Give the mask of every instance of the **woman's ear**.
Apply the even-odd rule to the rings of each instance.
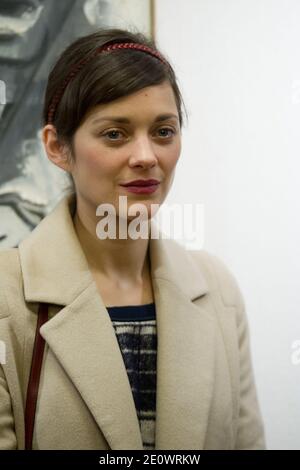
[[[70,150],[66,144],[59,141],[57,134],[56,128],[51,124],[47,124],[41,131],[41,135],[45,150],[50,161],[62,169],[70,173],[71,173],[71,165]]]

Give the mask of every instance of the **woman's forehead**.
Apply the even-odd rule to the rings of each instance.
[[[169,94],[165,88],[158,92],[157,89],[153,90],[154,87],[148,87],[138,92],[108,103],[97,105],[90,109],[86,116],[87,123],[92,125],[107,121],[112,121],[120,123],[132,123],[141,118],[158,121],[162,121],[168,119],[179,119],[176,102],[171,90]],[[141,105],[142,101],[145,106]]]

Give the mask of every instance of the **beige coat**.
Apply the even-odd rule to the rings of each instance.
[[[143,449],[138,420],[130,385],[122,356],[110,318],[97,288],[74,230],[72,218],[73,199],[70,195],[64,197],[17,248],[0,250],[0,340],[6,344],[6,363],[0,364],[0,449],[24,449],[24,409],[39,302],[50,302],[50,320],[40,328],[40,332],[46,342],[42,367],[33,438],[33,449]],[[158,342],[157,363],[156,449],[265,449],[264,428],[258,403],[252,368],[248,326],[242,294],[234,277],[219,258],[204,250],[195,251],[187,250],[175,240],[150,239],[151,274],[156,305]]]

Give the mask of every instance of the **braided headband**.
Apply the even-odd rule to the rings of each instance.
[[[160,60],[166,65],[168,66],[168,63],[159,52],[145,45],[137,43],[114,43],[116,44],[105,45],[95,50],[94,53],[84,59],[78,63],[73,67],[68,75],[57,92],[54,96],[49,107],[48,114],[48,122],[50,125],[53,121],[54,116],[58,103],[59,103],[68,84],[80,70],[83,66],[95,57],[100,53],[104,51],[111,51],[121,49],[134,49],[142,51],[152,55]]]

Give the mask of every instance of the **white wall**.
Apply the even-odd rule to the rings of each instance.
[[[299,182],[300,166],[300,1],[294,0],[156,0],[156,41],[175,67],[189,114],[188,126],[183,130],[183,148],[174,183],[168,202],[205,203],[205,236],[203,248],[220,256],[236,277],[245,298],[250,327],[253,361],[259,398],[266,429],[267,445],[269,449],[300,449],[300,361],[292,362],[293,342],[300,339],[299,308],[300,304],[300,186]]]

